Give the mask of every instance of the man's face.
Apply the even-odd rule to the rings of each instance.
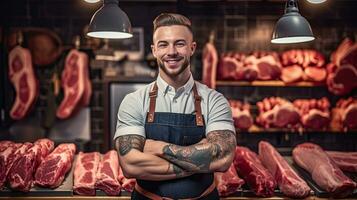
[[[196,44],[193,40],[192,34],[188,28],[184,26],[180,25],[172,25],[170,26],[163,26],[158,28],[154,33],[153,38],[152,53],[156,59],[162,73],[164,73],[168,76],[173,78],[180,74],[187,69],[190,63],[190,58],[193,54],[196,48]]]

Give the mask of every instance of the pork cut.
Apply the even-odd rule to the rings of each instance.
[[[88,96],[90,96],[91,88],[88,88],[88,56],[84,53],[77,50],[73,49],[68,54],[65,61],[65,66],[62,75],[61,81],[64,92],[64,97],[57,110],[56,116],[61,119],[65,119],[69,117],[75,113],[84,103],[88,103]]]
[[[96,194],[95,187],[97,170],[101,159],[101,154],[97,152],[86,153],[80,152],[77,157],[76,160],[74,171],[74,180],[73,191],[75,194],[82,195],[92,195],[92,196]]]
[[[27,49],[17,46],[9,52],[9,78],[15,89],[16,93],[16,97],[12,107],[10,111],[10,117],[15,120],[19,120],[24,118],[28,114],[36,100],[38,93],[39,89],[38,82],[36,79],[34,71],[32,64],[31,54]]]
[[[357,173],[357,152],[348,152],[330,151],[326,151],[326,152],[331,159],[335,162],[342,171]]]
[[[225,172],[215,172],[214,175],[217,187],[218,193],[219,191],[219,196],[223,197],[228,196],[235,193],[244,183],[244,180],[238,177],[234,164],[232,163],[229,169]]]
[[[110,150],[103,156],[98,168],[98,170],[96,176],[96,180],[95,187],[103,191],[108,195],[110,196],[114,196],[119,194],[121,190],[121,186],[117,178],[118,177],[119,169],[119,161],[117,152],[114,150]]]
[[[257,77],[260,80],[274,80],[280,77],[281,71],[281,66],[280,61],[272,54],[274,53],[267,53],[263,54],[258,52],[259,53],[254,53],[246,58],[244,61],[246,67],[254,68],[258,72]]]
[[[311,143],[305,143],[298,145],[294,148],[292,153],[294,161],[301,167],[306,170],[310,173],[313,180],[323,189],[330,193],[332,197],[336,197],[341,198],[349,196],[353,191],[356,187],[356,183],[354,182],[344,174],[333,160],[329,158],[325,151],[319,146],[315,144]]]
[[[291,83],[296,82],[302,80],[302,79],[304,75],[303,73],[304,73],[301,67],[297,65],[292,65],[290,66],[284,67],[282,70],[281,77],[282,81],[286,83]]]
[[[10,165],[11,167],[11,158],[14,157],[14,154],[18,147],[22,145],[20,144],[13,144],[9,146],[4,150],[0,152],[0,189],[3,187],[6,180],[6,178],[8,170],[7,170]]]
[[[329,100],[325,97],[324,97],[320,99],[298,99],[294,100],[293,105],[297,108],[299,112],[301,117],[301,121],[304,128],[315,129],[326,129],[329,127],[330,123],[331,116],[330,115],[330,104]]]
[[[49,154],[39,166],[36,171],[34,181],[35,184],[44,187],[55,188],[61,185],[64,179],[66,174],[71,170],[72,164],[76,148],[75,144],[71,143],[64,143],[57,146],[52,153]]]
[[[332,122],[331,125],[333,129],[341,131],[342,130],[347,130],[357,128],[357,99],[352,97],[350,97],[346,99],[341,99],[336,103],[336,107],[332,110],[333,116]]]
[[[203,70],[202,77],[202,82],[209,87],[214,89],[216,85],[216,74],[217,70],[218,56],[217,51],[213,43],[208,42],[204,47],[202,55]]]
[[[131,191],[132,193],[136,184],[136,179],[132,178],[129,178],[131,179],[125,177],[121,168],[122,167],[119,167],[118,180],[121,185],[122,188],[126,191],[131,193]]]
[[[280,128],[293,128],[299,125],[300,121],[300,115],[298,111],[293,104],[289,101],[285,99],[278,97],[271,97],[263,99],[262,101],[257,102],[257,106],[259,110],[259,114],[256,120],[258,124],[265,128],[277,127]]]
[[[237,146],[235,152],[234,164],[237,170],[239,176],[242,177],[254,192],[258,196],[266,197],[270,197],[274,195],[274,190],[276,187],[276,182],[273,177],[270,173],[263,165],[258,157],[258,155],[247,148],[243,147]]]
[[[34,179],[34,175],[38,166],[42,162],[46,152],[49,153],[53,150],[54,146],[53,140],[45,139],[40,139],[35,142],[33,146],[26,151],[24,155],[15,161],[14,162],[9,172],[8,178],[10,186],[12,189],[20,191],[27,192],[31,189],[33,180]]]
[[[253,120],[252,116],[250,112],[250,105],[247,103],[243,103],[237,100],[229,100],[229,103],[231,107],[232,111],[232,115],[234,122],[235,127],[241,130],[248,130],[253,124]]]
[[[294,198],[302,198],[307,197],[310,193],[310,189],[306,182],[292,169],[288,163],[278,152],[271,144],[265,141],[261,141],[259,144],[259,157],[264,165],[270,172],[275,178],[280,189],[283,194],[289,197]]]

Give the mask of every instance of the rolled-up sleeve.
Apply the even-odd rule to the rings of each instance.
[[[209,100],[208,117],[206,130],[206,134],[212,131],[223,130],[231,130],[231,131],[235,132],[235,128],[233,123],[232,112],[228,102],[226,98],[221,94],[217,92],[212,92],[210,95]]]
[[[142,108],[142,102],[140,102],[140,98],[136,97],[135,93],[131,93],[131,94],[126,95],[119,107],[117,118],[116,132],[115,133],[114,140],[119,136],[134,134],[140,135],[144,137],[145,137],[144,120]]]

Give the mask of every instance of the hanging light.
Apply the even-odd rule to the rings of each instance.
[[[133,37],[131,24],[127,15],[119,8],[118,4],[118,0],[104,0],[103,6],[95,12],[90,22],[89,29],[87,35],[93,37],[99,38],[116,39],[123,39]]]
[[[315,4],[317,4],[325,2],[327,0],[306,0],[309,2]]]
[[[100,1],[101,0],[84,0],[85,2],[90,3],[96,3]]]
[[[306,19],[302,16],[300,14],[298,9],[297,0],[288,0],[285,7],[285,14],[280,18],[276,24],[271,42],[271,43],[280,44],[298,43],[311,41],[315,39],[312,32],[310,25]]]

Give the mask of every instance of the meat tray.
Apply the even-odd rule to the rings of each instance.
[[[293,161],[292,157],[284,157],[288,162],[295,170],[307,183],[314,192],[314,195],[318,197],[325,198],[326,198],[330,197],[329,193],[318,186],[313,180],[311,176],[307,171],[300,167],[295,163]],[[357,174],[349,173],[344,172],[345,176],[346,175],[354,181],[357,181]],[[355,189],[353,193],[348,197],[351,198],[357,198],[357,189]]]

